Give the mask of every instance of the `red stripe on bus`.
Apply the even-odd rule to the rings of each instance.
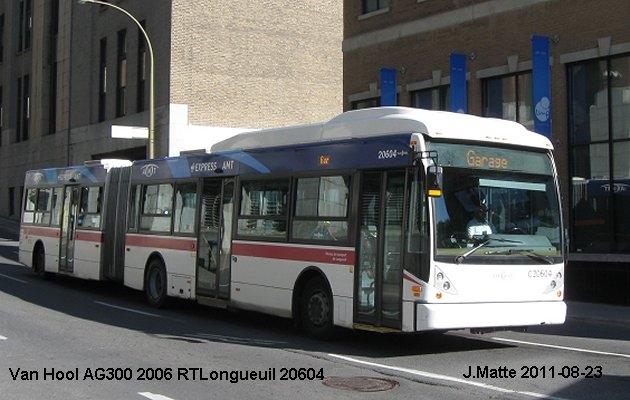
[[[234,242],[232,249],[232,254],[236,256],[246,256],[287,260],[345,265],[353,265],[355,261],[355,251],[337,248],[322,248],[276,245]]]
[[[156,249],[184,250],[188,251],[192,251],[196,250],[196,239],[192,238],[190,239],[186,239],[170,237],[151,236],[149,235],[145,236],[135,235],[127,235],[125,243],[128,246],[148,247]]]
[[[22,229],[23,234],[44,237],[59,237],[59,228],[40,227],[28,226],[23,226]]]
[[[75,240],[103,243],[103,233],[99,231],[81,231],[77,230],[75,236]]]

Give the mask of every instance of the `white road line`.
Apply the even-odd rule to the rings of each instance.
[[[113,308],[126,311],[135,313],[148,316],[162,318],[162,316],[158,314],[151,313],[133,309],[115,305],[99,301],[93,301],[96,303],[104,306]]]
[[[5,336],[0,335],[0,340],[7,340],[7,337],[3,337]]]
[[[175,400],[171,398],[163,395],[151,393],[149,392],[138,392],[138,394],[149,399],[154,400]]]
[[[550,348],[593,354],[621,357],[626,358],[630,358],[629,354],[607,352],[592,350],[563,346],[546,344],[531,342],[496,337],[492,337],[492,339],[497,341],[504,342],[519,344]]]
[[[1,276],[8,279],[16,281],[22,283],[26,284],[30,282],[23,280],[9,276],[4,274],[0,274],[0,276]]]
[[[378,368],[399,372],[431,379],[452,382],[476,387],[492,391],[503,393],[517,394],[533,398],[555,400],[567,400],[567,399],[534,392],[529,392],[503,388],[496,386],[474,381],[423,371],[371,362],[335,354],[327,354],[331,357],[336,358],[350,362]]]

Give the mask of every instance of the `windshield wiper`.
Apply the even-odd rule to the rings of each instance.
[[[490,252],[487,254],[509,254],[507,255],[516,254],[523,254],[531,258],[544,263],[550,264],[554,264],[554,261],[552,257],[546,256],[538,253],[531,249],[514,248],[514,249],[503,250],[501,251]]]
[[[486,245],[490,242],[490,238],[486,237],[486,238],[476,246],[474,247],[470,250],[463,254],[456,256],[454,260],[456,264],[461,264],[468,256]]]
[[[516,244],[521,244],[525,242],[518,240],[508,239],[500,237],[496,238],[492,238],[487,235],[481,242],[471,249],[465,253],[455,257],[455,263],[460,264],[470,255],[491,242],[509,243]],[[553,261],[549,262],[550,258],[534,253],[536,256],[532,255],[533,259],[537,256],[546,260],[543,261],[550,263],[553,263]],[[519,249],[519,252],[525,251],[534,252],[530,249]],[[507,254],[504,252],[496,252],[495,254]],[[491,251],[486,254],[493,254]]]

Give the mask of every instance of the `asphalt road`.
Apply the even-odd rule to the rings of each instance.
[[[17,263],[17,242],[1,239],[0,247],[0,399],[140,399],[167,400],[236,398],[241,399],[367,399],[489,399],[627,399],[630,392],[630,324],[570,319],[562,326],[539,327],[525,332],[501,332],[475,336],[465,331],[417,335],[386,335],[363,332],[340,331],[331,342],[312,341],[294,330],[290,321],[253,313],[218,310],[178,301],[163,311],[146,306],[142,294],[111,283],[81,281],[62,277],[47,281],[36,278],[29,270]]]

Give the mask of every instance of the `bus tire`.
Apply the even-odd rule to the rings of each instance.
[[[167,298],[167,277],[165,268],[163,262],[157,258],[152,260],[151,260],[148,266],[145,281],[145,292],[147,301],[152,307],[161,308],[165,306]]]
[[[333,302],[331,292],[325,281],[320,276],[309,280],[306,284],[302,293],[301,302],[301,315],[302,327],[308,336],[321,340],[326,340],[331,338],[334,332],[333,317]]]
[[[40,278],[45,279],[49,279],[50,274],[45,271],[45,254],[44,247],[39,243],[35,248],[33,258],[32,271]]]

